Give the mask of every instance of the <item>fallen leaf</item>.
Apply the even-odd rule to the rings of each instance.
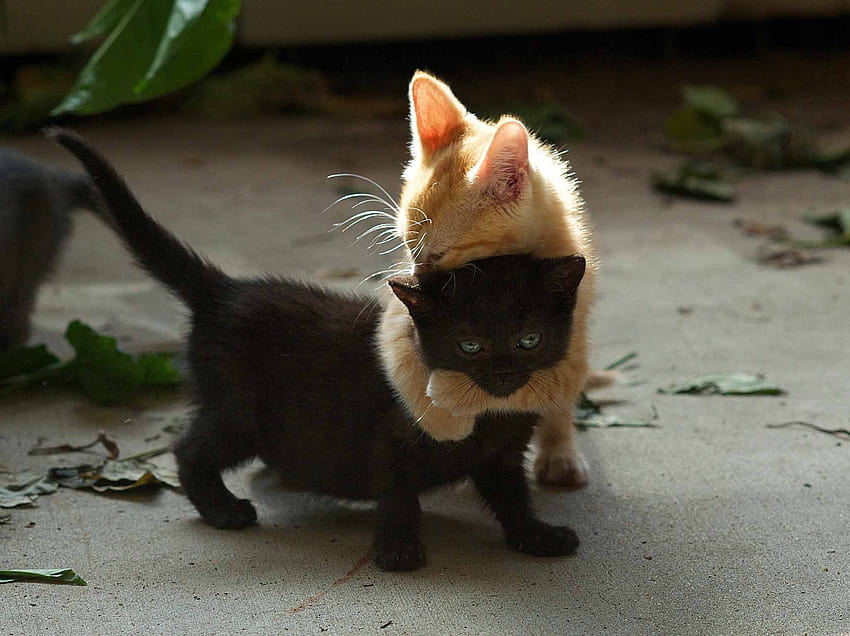
[[[0,583],[19,582],[39,582],[65,584],[84,586],[88,584],[84,580],[71,569],[64,569],[29,569],[7,570],[0,570]]]
[[[723,172],[715,165],[709,162],[699,161],[687,161],[674,170],[663,172],[654,172],[652,176],[652,185],[655,190],[669,194],[706,201],[729,202],[735,199],[734,189]]]
[[[0,508],[12,508],[20,506],[29,506],[34,504],[39,495],[53,493],[58,489],[58,485],[54,483],[44,474],[27,472],[16,475],[8,474],[0,475]]]
[[[797,248],[785,243],[761,245],[756,253],[756,260],[760,264],[780,269],[788,269],[823,262],[823,257],[806,249]]]
[[[764,376],[745,372],[732,372],[699,376],[688,381],[673,384],[668,387],[658,389],[658,393],[673,394],[710,394],[733,395],[780,395],[785,394],[785,390],[765,382]]]
[[[166,485],[177,489],[180,484],[176,473],[140,459],[134,457],[121,460],[108,460],[97,467],[89,464],[72,467],[61,467],[51,468],[48,474],[48,478],[63,487],[78,489],[92,489],[98,492],[113,491],[118,492],[137,489],[144,487]]]
[[[784,225],[772,225],[738,219],[733,222],[746,236],[765,237],[774,240],[781,240],[788,237],[788,232]]]
[[[50,352],[45,345],[37,345],[37,346],[13,348],[0,354],[0,380],[21,375],[29,374],[59,362],[59,358]]]
[[[168,353],[144,353],[135,357],[118,349],[115,338],[98,334],[95,330],[79,321],[73,321],[68,326],[65,336],[77,354],[73,359],[61,362],[42,345],[11,351],[0,358],[0,395],[10,394],[26,388],[49,386],[58,386],[78,388],[89,397],[101,405],[117,403],[124,400],[133,392],[142,387],[174,386],[182,382],[182,376],[172,362],[173,355]]]
[[[657,428],[656,424],[649,420],[643,419],[631,419],[612,414],[604,414],[599,404],[582,392],[574,414],[574,424],[578,429],[599,428]],[[653,419],[658,418],[656,413]]]
[[[686,105],[714,120],[719,120],[737,114],[740,109],[738,102],[730,93],[718,87],[710,85],[684,85],[681,91],[683,99]]]
[[[819,226],[825,229],[829,232],[829,236],[821,241],[793,241],[794,245],[805,247],[823,248],[828,247],[850,246],[850,208],[845,208],[828,215],[816,217],[810,216],[803,217],[806,222]]]

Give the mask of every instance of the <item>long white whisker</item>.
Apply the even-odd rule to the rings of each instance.
[[[370,244],[367,249],[373,249],[373,248],[399,239],[396,235],[394,230],[386,230],[380,234],[376,237],[373,240]]]
[[[392,205],[382,199],[375,197],[373,197],[368,199],[364,199],[353,205],[352,204],[352,209],[365,205],[372,203],[378,203],[382,205],[386,208],[392,211],[397,211],[392,206]],[[386,213],[388,214],[390,213],[385,211]]]
[[[356,240],[359,240],[372,233],[378,231],[382,230],[384,232],[390,231],[394,231],[394,224],[385,223],[383,224],[378,224],[367,230],[358,236]]]
[[[377,188],[386,196],[388,200],[394,203],[397,210],[400,207],[398,203],[380,184],[369,178],[364,176],[351,173],[339,173],[330,175],[326,178],[330,179],[333,178],[348,177],[360,179],[371,184]]]
[[[400,244],[390,249],[380,252],[379,253],[380,255],[384,255],[389,254],[393,252],[406,246],[405,242],[401,242]]]
[[[355,225],[363,221],[374,218],[386,218],[386,215],[377,211],[365,211],[352,216],[341,222],[333,224],[333,229],[341,228],[341,231],[346,231]]]
[[[379,198],[374,193],[349,193],[341,196],[323,210],[323,213],[328,211],[336,205],[347,200],[358,198],[363,198],[368,197],[380,203],[388,205],[387,202]]]

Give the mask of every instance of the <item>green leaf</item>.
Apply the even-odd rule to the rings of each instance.
[[[850,233],[850,208],[837,210],[835,213],[823,216],[804,216],[802,219],[809,223],[820,226],[829,230],[834,234],[841,234]]]
[[[715,86],[699,86],[687,85],[682,88],[682,96],[687,106],[703,114],[712,119],[717,120],[734,115],[739,111],[738,102],[727,92]]]
[[[144,76],[133,88],[138,99],[147,99],[174,91],[200,79],[216,66],[231,47],[234,31],[234,21],[240,10],[241,0],[175,0],[164,34],[156,50],[150,66]]]
[[[20,347],[9,350],[0,354],[0,380],[13,377],[32,373],[50,365],[57,363],[59,359],[46,348],[45,344],[28,347]]]
[[[6,583],[18,581],[23,582],[38,582],[67,584],[83,586],[87,585],[86,581],[84,580],[71,569],[65,568],[60,569],[29,569],[7,570],[0,570],[0,583]]]
[[[735,200],[735,193],[731,184],[727,181],[725,176],[714,164],[698,161],[688,161],[681,165],[677,169],[666,172],[654,172],[652,178],[652,185],[655,190],[668,194],[708,201],[728,202]]]
[[[124,399],[141,385],[143,377],[143,370],[130,355],[117,349],[115,338],[99,335],[91,328],[78,321],[72,321],[66,332],[66,338],[76,352],[76,356],[71,363],[75,379],[84,393],[99,404],[113,404]]]
[[[665,123],[666,134],[670,140],[687,149],[705,151],[718,149],[723,146],[724,141],[720,124],[693,107],[684,106],[668,117]]]
[[[162,353],[145,353],[138,356],[136,360],[142,374],[141,384],[144,386],[174,386],[179,384],[183,381],[183,377],[174,365],[170,354]]]
[[[126,7],[126,11],[83,69],[71,91],[53,112],[54,115],[69,112],[80,114],[91,114],[106,111],[122,103],[133,101],[135,86],[148,70],[153,54],[164,30],[172,0],[131,0]]]
[[[134,0],[113,0],[101,9],[80,32],[72,36],[71,41],[72,44],[79,44],[97,37],[104,36],[113,30],[127,13]]]
[[[241,6],[240,0],[127,0],[102,17],[99,23],[87,27],[83,32],[102,33],[106,26],[113,26],[109,34],[81,72],[74,86],[59,106],[52,111],[54,115],[69,112],[91,114],[105,111],[121,104],[148,100],[183,87],[205,75],[217,64],[230,47],[233,36],[233,22]],[[120,8],[125,10],[119,20],[114,19]]]
[[[765,382],[764,376],[745,372],[723,373],[700,376],[684,382],[674,384],[668,387],[658,389],[658,393],[673,394],[710,394],[733,395],[782,395],[786,392],[778,387]]]

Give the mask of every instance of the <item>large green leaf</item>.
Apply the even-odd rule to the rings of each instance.
[[[104,36],[111,32],[122,20],[135,0],[112,0],[98,12],[84,28],[83,30],[71,37],[71,44],[79,44],[97,37]]]
[[[6,583],[20,581],[59,583],[84,586],[88,584],[70,568],[58,568],[56,569],[29,569],[7,570],[0,570],[0,583]]]
[[[145,386],[173,386],[181,383],[183,378],[172,362],[172,355],[164,353],[144,353],[139,355],[136,361],[142,373],[141,384]]]
[[[81,72],[77,82],[53,114],[69,112],[91,114],[105,111],[121,104],[148,100],[185,86],[203,76],[213,68],[230,47],[233,35],[233,22],[241,6],[240,0],[122,0],[101,11],[82,33],[84,38],[105,33],[107,27],[112,26],[109,34]]]
[[[118,350],[115,338],[98,334],[91,328],[78,321],[72,321],[66,332],[66,338],[76,352],[76,356],[72,362],[75,378],[82,389],[87,395],[100,404],[113,404],[125,398],[142,384],[143,372],[131,355]]]
[[[146,75],[133,87],[138,99],[144,99],[168,93],[183,87],[201,78],[214,68],[229,49],[232,43],[234,30],[234,21],[239,12],[241,0],[175,0],[163,37],[158,46]]]

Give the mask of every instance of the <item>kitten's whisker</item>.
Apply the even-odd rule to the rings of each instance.
[[[383,205],[385,209],[383,211],[389,218],[395,219],[395,215],[386,210],[394,211],[391,205],[382,199],[376,197],[372,197],[374,198],[365,199],[351,206],[353,210],[363,205],[366,205],[370,203],[377,203]]]
[[[418,240],[412,248],[409,247],[409,250],[412,260],[417,261],[420,254],[424,246],[424,242],[427,235],[427,233],[422,233]]]
[[[382,223],[384,224],[378,224],[360,234],[356,239],[358,241],[370,234],[377,231],[382,230],[386,232],[388,228],[393,229],[392,224]]]
[[[344,201],[356,198],[368,198],[377,202],[387,204],[384,200],[377,198],[373,193],[349,193],[341,196],[323,210],[322,213],[325,213],[338,204]]]
[[[369,183],[380,190],[385,195],[388,200],[393,202],[395,209],[399,209],[399,204],[389,192],[378,183],[375,181],[365,176],[351,173],[337,173],[328,176],[327,179],[346,177],[359,179]]]
[[[343,222],[337,223],[332,226],[332,230],[340,229],[343,232],[347,231],[359,223],[375,218],[381,217],[383,215],[375,213],[375,211],[366,211],[353,216]]]
[[[422,220],[414,222],[417,223],[424,223],[426,222],[431,223],[431,219],[426,215],[426,213],[419,208],[413,207],[409,207],[408,210],[413,211],[415,211],[422,215]]]
[[[373,249],[377,247],[397,240],[397,238],[392,232],[386,231],[377,236],[368,247],[367,249]]]
[[[386,255],[391,253],[406,246],[407,245],[403,242],[398,245],[390,249],[389,249],[378,253],[381,255]]]

